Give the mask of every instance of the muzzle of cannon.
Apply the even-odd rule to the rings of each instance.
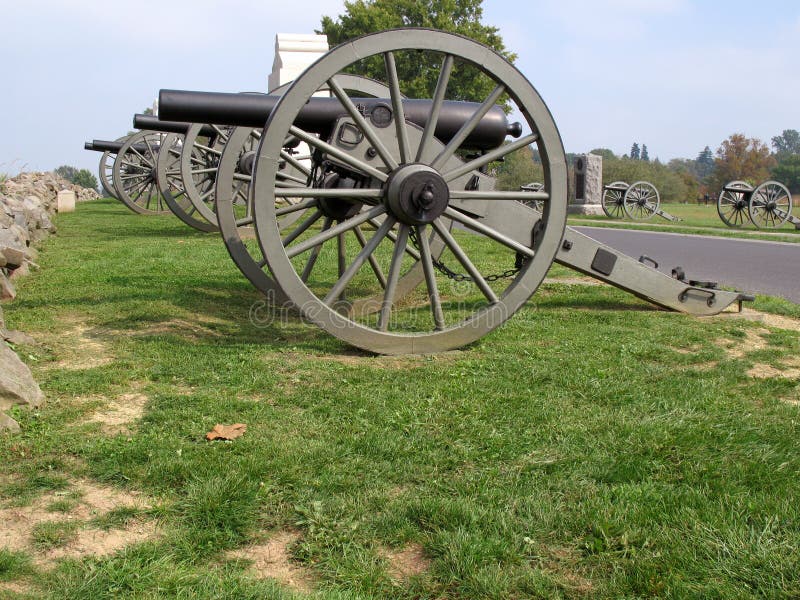
[[[251,127],[263,127],[280,98],[272,95],[203,92],[162,89],[159,94],[159,118],[175,121]],[[502,144],[506,136],[519,137],[523,131],[519,123],[509,123],[501,106],[493,106],[481,119],[461,145],[465,149],[483,150],[495,148]],[[346,111],[338,98],[311,97],[301,109],[296,125],[306,131],[325,136],[329,135],[334,124]],[[475,112],[479,105],[471,102],[445,101],[441,106],[434,135],[437,139],[446,143],[450,141]],[[361,113],[376,127],[385,127],[392,122],[393,109],[391,99],[369,98],[351,98]],[[403,99],[402,108],[406,120],[421,127],[425,126],[431,114],[433,100],[421,99]]]

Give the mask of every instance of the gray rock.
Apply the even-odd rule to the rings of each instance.
[[[0,251],[5,259],[7,268],[12,270],[21,267],[25,262],[25,251],[15,247],[4,246],[0,245]]]
[[[16,405],[24,405],[36,408],[43,404],[45,397],[39,386],[34,380],[29,368],[22,362],[14,351],[4,342],[0,342],[0,411],[4,411]]]
[[[5,330],[0,325],[0,336],[8,343],[15,345],[36,346],[36,340],[29,335],[23,332],[15,330]]]
[[[13,419],[2,412],[0,412],[0,434],[5,433],[14,434],[12,433],[17,433],[20,431],[20,427],[18,423]]]
[[[16,296],[16,292],[14,287],[7,277],[4,271],[0,269],[0,300],[13,300]]]

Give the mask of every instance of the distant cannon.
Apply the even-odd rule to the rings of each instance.
[[[623,181],[615,181],[603,187],[604,191],[601,202],[602,209],[609,218],[616,219],[627,217],[633,220],[640,221],[647,220],[656,215],[673,222],[681,219],[660,209],[660,194],[653,184],[646,181],[639,181],[629,185]]]
[[[750,222],[757,228],[778,228],[788,221],[800,230],[800,220],[791,214],[793,203],[792,195],[784,185],[776,181],[767,181],[754,188],[749,183],[737,180],[729,182],[724,186],[717,199],[717,210],[721,220],[730,227],[738,228]]]

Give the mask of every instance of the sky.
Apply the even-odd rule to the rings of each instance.
[[[585,152],[602,146],[620,154],[628,153],[633,142],[647,145],[651,159],[694,158],[706,145],[714,150],[733,132],[768,141],[786,129],[800,129],[800,1],[789,0],[484,0],[484,23],[497,27],[508,49],[518,54],[516,65],[535,86],[551,110],[568,152]],[[323,15],[334,16],[343,13],[343,0],[138,0],[134,3],[92,0],[0,0],[0,173],[53,169],[64,164],[96,171],[99,155],[83,150],[84,141],[115,138],[129,131],[132,115],[151,105],[160,88],[232,92],[265,91],[273,60],[276,33],[313,33]]]

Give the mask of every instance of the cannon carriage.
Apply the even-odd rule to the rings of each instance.
[[[659,192],[654,185],[646,181],[638,181],[630,185],[623,181],[616,181],[603,186],[603,194],[601,202],[603,211],[609,218],[618,219],[626,217],[638,221],[648,220],[657,215],[669,221],[675,222],[681,219],[664,211],[660,207],[661,202]]]
[[[730,227],[739,228],[751,222],[757,229],[777,228],[788,222],[800,230],[800,220],[792,215],[793,201],[790,191],[782,183],[775,181],[766,181],[755,187],[744,181],[735,180],[728,183],[724,186],[717,199],[717,212],[723,222]]]
[[[698,286],[673,278],[566,226],[567,168],[563,146],[552,116],[536,90],[514,66],[488,48],[461,36],[432,30],[404,29],[369,35],[340,45],[318,60],[279,95],[231,94],[161,90],[159,119],[228,128],[225,142],[214,155],[213,176],[214,215],[229,252],[249,280],[275,303],[298,309],[307,319],[350,344],[377,353],[438,352],[474,342],[501,325],[528,301],[554,261],[590,275],[663,307],[693,314],[713,314],[749,298],[744,294]],[[499,190],[492,174],[492,165],[533,145],[543,160],[544,180],[537,189]],[[453,76],[483,82],[484,96],[475,103],[448,97],[448,84]],[[401,77],[415,73],[422,64],[439,73],[435,88],[408,94]],[[160,142],[174,161],[160,172],[178,174],[175,159],[189,150],[184,131],[179,151],[162,138]],[[523,123],[510,123],[499,103],[505,98]],[[346,80],[354,72],[367,72],[379,82]]]

